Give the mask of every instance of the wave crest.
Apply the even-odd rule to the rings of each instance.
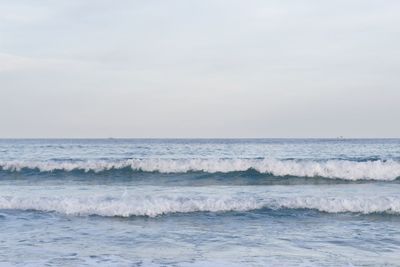
[[[268,199],[263,199],[236,197],[212,197],[208,196],[198,197],[144,196],[146,197],[122,197],[118,198],[105,196],[100,197],[24,197],[2,196],[0,199],[0,209],[29,210],[33,210],[49,212],[56,212],[68,215],[76,215],[80,216],[93,215],[105,216],[109,217],[116,216],[124,217],[137,216],[148,216],[153,217],[166,214],[175,213],[208,212],[220,212],[237,211],[242,212],[263,209],[270,209],[274,210],[283,209],[307,209],[330,213],[338,213],[347,212],[364,214],[379,213],[383,213],[396,215],[400,215],[400,199],[396,197],[348,197],[344,198],[328,197],[287,197]]]
[[[264,174],[270,174],[276,176],[322,177],[329,178],[335,178],[347,180],[384,180],[388,181],[397,179],[400,175],[400,162],[392,160],[384,161],[380,160],[372,161],[363,161],[331,160],[323,161],[301,160],[252,159],[130,159],[126,160],[116,160],[112,161],[104,160],[82,161],[10,161],[0,162],[0,169],[5,171],[18,172],[25,169],[36,170],[43,172],[64,171],[68,172],[78,170],[86,172],[99,172],[125,169],[127,168],[134,171],[169,173],[201,172],[214,173],[224,173],[246,171],[251,169]]]

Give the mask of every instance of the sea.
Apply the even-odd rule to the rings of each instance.
[[[0,266],[400,266],[400,139],[124,139],[0,139]]]

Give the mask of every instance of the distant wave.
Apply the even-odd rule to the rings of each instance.
[[[133,171],[171,173],[203,172],[208,173],[220,173],[241,172],[251,170],[264,174],[269,174],[275,176],[319,177],[349,180],[376,180],[389,181],[397,179],[400,175],[400,161],[388,160],[387,161],[379,160],[360,161],[338,160],[317,161],[309,160],[287,160],[265,159],[129,159],[125,160],[115,160],[111,161],[107,160],[79,161],[6,161],[0,162],[0,170],[11,172],[19,172],[25,170],[35,170],[41,172],[53,172],[58,171],[69,172],[73,171],[96,172],[112,171],[126,169]]]
[[[155,196],[133,197],[121,197],[117,198],[108,196],[98,197],[28,197],[0,196],[0,209],[25,210],[31,210],[49,212],[56,212],[68,215],[84,216],[91,215],[95,215],[111,217],[116,216],[122,217],[139,216],[146,216],[153,217],[166,214],[177,213],[208,212],[225,212],[234,211],[241,212],[265,209],[278,210],[282,209],[301,210],[306,209],[329,213],[342,213],[346,212],[364,214],[382,213],[385,214],[400,215],[400,198],[396,197],[337,197],[291,197],[283,198],[261,199],[245,197],[212,197],[206,196],[200,197],[190,196],[186,197],[178,196]]]

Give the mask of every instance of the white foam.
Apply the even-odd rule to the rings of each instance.
[[[368,198],[362,197],[330,197],[326,198],[322,197],[298,197],[294,198],[290,198],[282,199],[275,204],[280,208],[299,209],[313,209],[324,212],[331,213],[349,212],[366,214],[377,213],[400,214],[400,199],[396,197],[372,197]]]
[[[35,169],[48,172],[59,170],[67,171],[78,170],[99,172],[108,170],[126,168],[148,172],[175,173],[183,173],[191,171],[202,171],[212,173],[220,172],[225,173],[253,169],[261,173],[268,173],[277,176],[324,177],[329,178],[337,178],[349,180],[360,180],[364,179],[375,180],[394,180],[400,176],[400,162],[391,160],[385,161],[370,161],[360,162],[340,160],[316,161],[296,160],[256,159],[130,159],[126,160],[110,161],[99,160],[76,162],[36,161],[8,161],[0,162],[2,170],[19,171],[24,168]]]
[[[248,211],[265,208],[274,209],[312,209],[324,212],[333,213],[349,212],[366,214],[377,213],[400,214],[400,198],[396,197],[295,197],[259,198],[245,196],[241,197],[191,196],[193,197],[173,196],[148,196],[139,197],[109,197],[111,196],[93,197],[65,196],[61,197],[28,197],[0,196],[0,209],[29,210],[33,210],[49,212],[56,212],[69,215],[85,215],[118,216],[126,217],[133,216],[148,216],[152,217],[165,214],[174,213],[209,212]]]
[[[53,211],[70,215],[89,215],[112,216],[120,216],[124,217],[135,216],[148,216],[153,217],[159,215],[170,213],[183,213],[207,211],[213,212],[236,211],[244,211],[262,208],[262,204],[250,199],[215,198],[209,197],[175,197],[161,196],[153,197],[149,196],[143,197],[123,197],[121,198],[109,197],[13,197],[0,197],[0,209],[32,210],[45,211]]]

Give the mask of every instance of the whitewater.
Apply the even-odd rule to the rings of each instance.
[[[216,191],[209,188],[203,188],[197,192],[184,187],[178,192],[172,192],[161,188],[151,188],[146,191],[156,191],[156,194],[144,194],[143,190],[138,194],[128,196],[125,188],[122,194],[99,193],[100,190],[96,190],[96,195],[80,196],[69,195],[63,196],[58,192],[47,188],[46,192],[53,192],[48,196],[47,195],[26,197],[26,195],[34,195],[32,188],[23,192],[24,197],[6,194],[0,197],[0,209],[17,210],[32,210],[50,212],[56,212],[68,215],[83,216],[91,215],[128,217],[133,216],[146,216],[153,217],[173,213],[209,212],[250,211],[265,209],[277,210],[282,209],[312,209],[323,212],[332,213],[350,212],[364,214],[383,213],[395,215],[400,215],[400,197],[395,194],[379,196],[372,191],[366,196],[335,196],[330,192],[324,192],[324,196],[297,194],[293,196],[287,196],[288,192],[284,190],[284,195],[272,196],[278,192],[258,192],[258,190],[249,190],[245,188],[220,188]],[[136,189],[129,189],[130,195]],[[85,189],[94,191],[93,187]],[[160,195],[160,190],[165,193]]]
[[[400,266],[400,139],[49,139],[14,140],[1,139],[0,147],[0,265],[105,266],[369,266]]]
[[[400,161],[389,160],[385,161],[380,160],[359,162],[355,161],[339,160],[318,161],[304,160],[250,159],[181,159],[177,160],[169,159],[126,159],[128,160],[110,161],[101,160],[85,161],[49,161],[45,162],[29,161],[10,161],[0,162],[0,170],[16,172],[20,171],[24,169],[37,170],[41,172],[68,171],[81,170],[87,172],[101,172],[122,169],[129,169],[135,171],[169,173],[201,172],[212,173],[222,172],[220,173],[238,172],[250,170],[254,170],[260,173],[270,174],[276,176],[324,177],[327,178],[335,178],[349,180],[394,180],[400,177]]]

